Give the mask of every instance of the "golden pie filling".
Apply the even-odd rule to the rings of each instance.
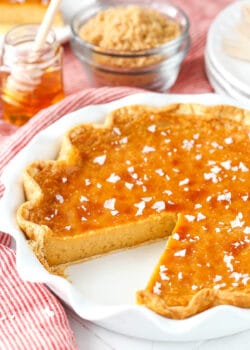
[[[25,215],[25,219],[38,225],[46,225],[53,237],[65,239],[93,232],[100,232],[108,227],[118,227],[121,232],[124,225],[170,214],[173,219],[164,235],[168,235],[176,224],[158,264],[145,290],[137,293],[138,302],[145,305],[163,315],[175,318],[183,318],[214,305],[226,303],[248,307],[250,303],[249,295],[250,277],[249,273],[250,261],[250,219],[249,210],[250,182],[250,129],[242,123],[229,117],[221,118],[208,113],[199,117],[191,114],[177,113],[168,109],[155,109],[142,106],[120,108],[112,114],[112,121],[104,128],[87,125],[78,126],[68,133],[67,139],[71,147],[71,153],[63,152],[57,161],[43,162],[32,175],[42,194]],[[199,292],[202,292],[203,304],[199,304]],[[178,309],[185,307],[185,313]]]

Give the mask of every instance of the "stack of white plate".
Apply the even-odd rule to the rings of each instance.
[[[246,61],[231,57],[224,51],[223,44],[223,40],[229,37],[231,32],[233,36],[234,28],[239,21],[240,23],[242,7],[245,3],[250,5],[250,1],[243,0],[235,2],[227,7],[216,17],[211,26],[208,33],[205,54],[205,63],[207,75],[210,83],[216,92],[225,95],[229,96],[239,101],[250,102],[250,61]]]

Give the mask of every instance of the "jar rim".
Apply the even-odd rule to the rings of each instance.
[[[50,30],[46,38],[46,41],[44,45],[41,49],[32,52],[32,44],[34,42],[39,26],[38,24],[22,24],[14,27],[8,32],[6,34],[3,43],[2,57],[4,57],[8,64],[13,64],[17,63],[22,64],[41,64],[52,60],[56,60],[60,53],[61,46],[57,40],[56,35],[53,29]],[[30,54],[26,54],[30,52]]]
[[[35,39],[37,33],[40,26],[39,24],[35,24],[29,23],[31,24],[20,24],[13,27],[5,34],[3,44],[5,45],[14,46],[26,41],[31,41]],[[56,35],[54,30],[52,29],[51,28],[46,38],[46,42],[50,47],[57,43]]]

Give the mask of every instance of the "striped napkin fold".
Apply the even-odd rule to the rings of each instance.
[[[75,350],[77,347],[73,333],[70,328],[63,307],[57,299],[44,285],[36,283],[30,283],[22,281],[17,273],[15,266],[15,255],[14,251],[0,243],[0,349],[7,350],[47,349],[60,350]]]
[[[15,254],[11,247],[11,238],[8,234],[0,233],[0,350],[25,350],[29,349],[36,350],[75,350],[77,347],[74,337],[63,308],[58,299],[42,284],[22,281],[18,275],[15,266]],[[28,123],[19,129],[4,142],[1,148],[0,155],[0,175],[10,160],[41,130],[60,118],[67,113],[88,105],[104,103],[121,98],[139,91],[139,90],[128,88],[102,88],[98,89],[89,89],[71,96],[67,98],[58,104],[41,111]],[[0,198],[3,196],[4,186],[0,183]],[[0,212],[0,221],[4,219]]]

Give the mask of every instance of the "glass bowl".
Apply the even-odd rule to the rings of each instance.
[[[176,81],[182,62],[186,55],[190,46],[189,25],[189,20],[186,14],[182,10],[171,3],[159,0],[153,1],[146,0],[134,1],[119,0],[119,1],[104,0],[100,2],[95,1],[78,12],[71,22],[71,29],[73,34],[71,42],[72,50],[84,65],[87,75],[92,86],[96,87],[105,86],[127,86],[138,87],[158,91],[165,91],[171,87]],[[84,40],[80,37],[79,32],[83,25],[87,23],[90,18],[94,16],[99,12],[111,7],[120,6],[122,5],[139,5],[156,10],[168,18],[178,23],[180,27],[180,34],[174,39],[162,45],[150,49],[131,51],[122,51],[106,49],[94,45]],[[142,61],[144,64],[137,64]]]

